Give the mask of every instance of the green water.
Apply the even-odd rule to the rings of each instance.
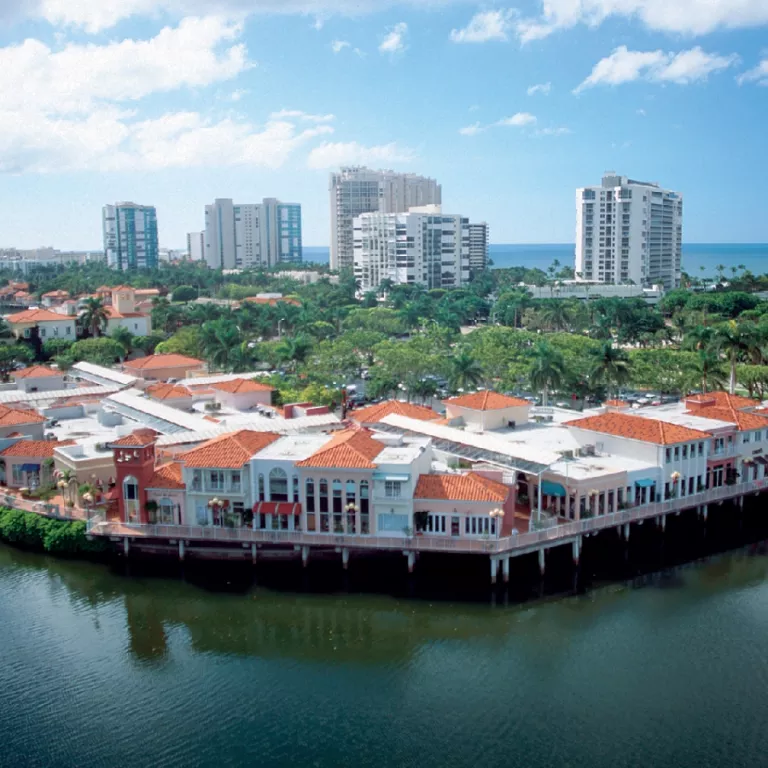
[[[99,565],[58,561],[0,546],[0,721],[2,766],[420,766],[572,766],[590,768],[764,765],[768,716],[768,557],[740,552],[677,571],[674,576],[644,587],[612,586],[582,596],[512,607],[407,600],[371,595],[303,595],[252,588],[234,593],[214,592],[175,579],[127,578]]]

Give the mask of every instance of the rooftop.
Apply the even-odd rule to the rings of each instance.
[[[482,476],[473,472],[465,474],[437,474],[421,475],[414,491],[414,499],[490,502],[502,504],[507,500],[510,490],[507,486],[497,481]]]
[[[29,309],[10,315],[6,318],[8,322],[13,324],[47,322],[60,322],[63,320],[69,319],[74,322],[74,318],[68,318],[64,315],[45,309]]]
[[[361,469],[373,469],[377,466],[372,462],[384,450],[384,444],[372,437],[370,431],[363,429],[350,429],[336,433],[328,443],[305,460],[297,463],[297,467],[317,467]]]
[[[151,355],[140,358],[124,363],[124,368],[135,371],[181,367],[201,366],[205,363],[201,360],[178,354],[171,353],[169,354],[161,354]]]
[[[278,434],[240,430],[208,441],[199,446],[179,455],[179,459],[183,461],[186,467],[201,468],[226,468],[237,469],[243,466],[256,454],[272,443],[279,439]]]
[[[574,420],[566,423],[570,427],[660,445],[667,445],[700,440],[709,438],[710,434],[704,431],[645,417],[613,412]]]
[[[61,442],[53,440],[20,440],[1,451],[0,456],[7,457],[15,456],[18,457],[32,457],[53,458],[55,448],[68,445],[72,445],[74,441],[67,441]]]
[[[257,382],[251,379],[238,378],[228,381],[213,383],[212,388],[218,390],[234,394],[241,394],[257,392],[273,392],[275,387]]]
[[[705,408],[711,407],[743,409],[756,407],[761,404],[759,400],[749,398],[737,395],[733,395],[724,391],[716,391],[690,396],[686,398],[686,404],[696,407]]]
[[[440,414],[427,407],[395,400],[390,400],[379,404],[353,410],[348,413],[349,418],[361,424],[378,422],[386,416],[394,414],[427,421],[441,418]]]
[[[181,490],[186,488],[182,478],[182,465],[176,462],[170,462],[156,467],[155,472],[151,479],[146,483],[146,488],[151,489],[158,489]]]
[[[40,378],[51,377],[59,377],[64,375],[61,370],[56,370],[50,367],[42,365],[35,365],[16,371],[11,374],[14,379]]]
[[[77,362],[71,369],[72,374],[78,377],[100,384],[115,384],[121,386],[129,386],[133,384],[137,381],[137,377],[102,366],[87,362]]]
[[[465,394],[460,396],[448,399],[443,401],[445,405],[450,405],[480,411],[499,410],[512,407],[530,407],[531,403],[526,400],[501,394],[490,390],[486,390],[478,392]]]
[[[256,455],[259,460],[280,460],[301,461],[307,459],[320,449],[331,440],[331,436],[324,434],[285,435],[268,445]]]
[[[193,397],[193,393],[184,386],[178,384],[156,383],[146,388],[145,392],[153,398],[157,400],[183,399]]]
[[[0,405],[0,427],[4,427],[27,424],[35,424],[45,422],[46,418],[37,412],[33,410],[21,408],[15,408],[4,405]]]

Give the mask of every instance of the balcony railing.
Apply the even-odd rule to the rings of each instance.
[[[681,498],[657,502],[625,510],[502,538],[475,539],[447,536],[408,536],[388,537],[373,535],[349,535],[330,533],[312,533],[292,531],[256,531],[249,528],[225,528],[209,526],[167,525],[132,525],[108,522],[97,516],[88,521],[88,531],[91,535],[249,543],[345,547],[374,550],[409,550],[465,553],[504,554],[522,554],[526,551],[569,541],[581,535],[663,515],[768,489],[768,478],[760,480],[712,489]]]
[[[190,486],[190,491],[200,493],[225,493],[239,494],[243,493],[243,488],[242,483],[217,483],[193,481]]]

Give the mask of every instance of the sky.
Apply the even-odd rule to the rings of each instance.
[[[660,183],[683,194],[685,242],[768,242],[766,128],[768,117],[768,0],[520,0],[512,5],[443,0],[0,0],[0,247],[101,248],[101,206],[123,200],[156,205],[161,246],[185,247],[186,232],[202,229],[204,205],[221,196],[250,204],[268,196],[302,204],[305,246],[329,244],[328,174],[345,163],[409,171],[436,178],[443,186],[443,210],[489,222],[494,243],[564,243],[574,241],[576,187],[597,184],[605,170]]]

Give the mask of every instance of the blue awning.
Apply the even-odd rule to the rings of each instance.
[[[30,463],[21,465],[21,472],[40,472],[40,464],[34,464]]]
[[[641,487],[651,487],[655,485],[656,481],[652,479],[646,479],[640,479],[635,481],[635,485]]]
[[[561,484],[546,480],[543,480],[541,486],[542,493],[545,495],[559,497],[563,497],[567,496],[565,488]]]

